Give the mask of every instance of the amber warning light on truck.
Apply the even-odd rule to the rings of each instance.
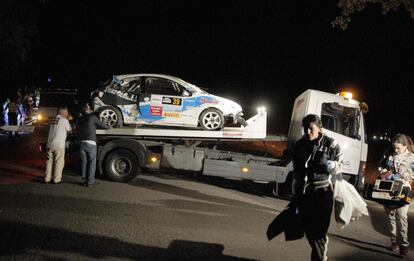
[[[354,95],[350,92],[341,92],[340,91],[339,96],[341,96],[347,99],[351,100],[353,96]]]

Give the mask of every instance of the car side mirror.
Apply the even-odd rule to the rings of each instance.
[[[191,96],[191,93],[186,90],[183,90],[182,92],[182,96],[188,97]]]

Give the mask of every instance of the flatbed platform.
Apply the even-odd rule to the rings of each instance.
[[[264,111],[264,113],[257,114],[246,121],[248,126],[244,127],[226,127],[218,131],[212,131],[188,129],[161,128],[147,127],[128,127],[114,128],[106,130],[97,130],[96,132],[98,136],[114,137],[135,137],[157,139],[155,138],[166,139],[208,139],[231,140],[235,140],[266,139],[266,119],[267,115]]]

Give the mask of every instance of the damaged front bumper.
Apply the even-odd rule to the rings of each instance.
[[[245,127],[246,125],[247,127],[247,123],[243,117],[243,112],[238,112],[237,114],[233,114],[229,115],[230,120],[235,124],[239,124]]]

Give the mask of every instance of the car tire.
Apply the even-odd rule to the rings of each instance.
[[[199,120],[200,126],[205,130],[211,131],[218,130],[222,129],[224,125],[224,118],[222,112],[216,109],[212,108],[208,108],[201,113]]]
[[[111,106],[103,106],[98,109],[96,113],[100,121],[114,128],[122,127],[123,123],[123,119],[120,111],[117,109]]]
[[[141,168],[139,167],[139,163],[137,158],[134,153],[126,149],[117,149],[109,153],[105,160],[104,168],[105,172],[105,175],[109,180],[117,182],[127,182],[131,180],[140,174],[141,174]]]

